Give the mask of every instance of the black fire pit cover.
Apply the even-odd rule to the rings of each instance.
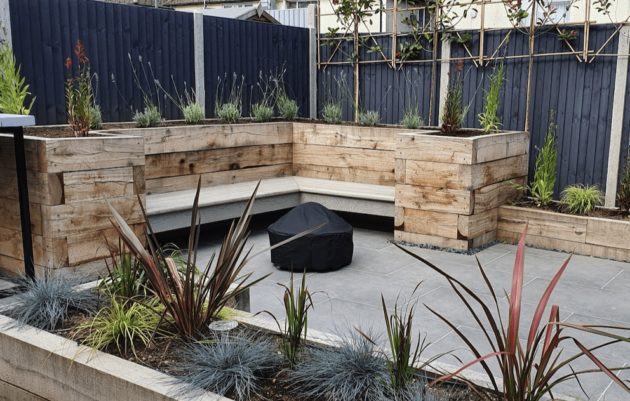
[[[274,265],[283,270],[323,272],[339,269],[351,263],[353,252],[353,227],[343,219],[325,207],[317,203],[309,202],[296,207],[283,216],[277,221],[268,227],[270,243],[274,245],[306,230],[325,222],[327,224],[316,231],[277,248],[271,251],[271,260]]]

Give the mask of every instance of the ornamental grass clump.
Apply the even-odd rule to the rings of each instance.
[[[29,86],[21,73],[21,67],[17,63],[16,59],[9,45],[5,43],[0,43],[0,113],[27,115],[31,113],[36,97],[32,97],[29,104],[25,106],[26,100],[30,95]]]
[[[221,336],[215,341],[198,342],[192,343],[185,348],[177,365],[178,370],[184,373],[179,379],[187,384],[185,390],[188,396],[195,396],[205,390],[224,396],[233,396],[239,401],[245,401],[260,397],[265,399],[262,393],[263,381],[268,378],[281,367],[282,361],[273,342],[268,338],[257,333],[248,335],[242,334]]]
[[[101,292],[111,296],[118,296],[125,299],[130,299],[139,296],[143,296],[147,295],[146,279],[143,268],[138,260],[125,248],[123,244],[119,245],[120,252],[116,253],[110,250],[110,261],[105,260],[107,270],[108,274],[99,282],[99,289]]]
[[[75,136],[80,137],[87,136],[91,125],[92,119],[91,115],[94,102],[92,83],[92,78],[89,61],[85,47],[81,41],[77,40],[74,49],[74,53],[78,63],[78,74],[73,76],[73,61],[69,56],[66,60],[65,65],[68,75],[66,79],[65,89],[66,103],[68,122]]]
[[[604,326],[570,323],[561,319],[558,305],[551,305],[548,320],[543,318],[555,288],[566,269],[571,257],[567,258],[553,277],[539,300],[524,340],[521,340],[520,332],[522,320],[525,244],[527,229],[526,225],[519,241],[515,258],[511,291],[505,298],[509,312],[506,320],[503,316],[496,293],[484,269],[477,260],[481,279],[491,295],[490,301],[486,301],[479,296],[477,291],[472,289],[455,277],[414,253],[397,245],[402,250],[445,278],[470,315],[473,324],[483,332],[483,344],[467,336],[459,325],[427,305],[429,310],[454,331],[475,357],[455,371],[437,378],[431,386],[456,377],[469,384],[471,389],[477,390],[479,396],[486,400],[496,400],[495,396],[479,390],[475,384],[459,374],[474,365],[480,365],[491,384],[491,389],[505,401],[539,401],[547,397],[554,399],[554,392],[559,384],[575,380],[581,386],[579,378],[586,374],[603,373],[624,390],[630,392],[630,388],[615,373],[628,367],[608,367],[594,355],[594,351],[621,342],[630,342],[630,337],[605,330],[618,330],[623,333],[630,332],[630,327]],[[595,346],[587,346],[566,332],[568,328],[602,337],[605,341]],[[592,369],[575,370],[571,365],[575,360],[587,358],[594,364]],[[482,346],[490,348],[490,352],[483,354],[480,350]],[[575,346],[577,351],[565,351],[568,346]],[[501,377],[502,381],[498,383],[495,377]],[[495,364],[489,364],[488,360],[495,360]]]
[[[136,345],[141,344],[145,347],[149,345],[152,339],[158,328],[161,318],[161,306],[158,300],[154,299],[136,300],[119,298],[112,295],[110,299],[110,305],[100,310],[94,317],[78,326],[78,333],[88,333],[81,342],[86,345],[97,350],[104,350],[115,346],[121,355],[128,355],[130,350],[133,355],[136,355]]]
[[[82,291],[75,288],[79,284],[77,280],[59,276],[53,276],[47,273],[36,279],[24,279],[22,283],[23,292],[17,295],[19,305],[9,313],[17,322],[18,326],[32,326],[44,330],[54,330],[59,328],[68,318],[72,310],[90,314],[96,313],[98,305],[98,296],[94,292],[86,290]]]
[[[603,198],[603,192],[596,186],[592,185],[588,186],[576,185],[572,185],[565,188],[562,194],[561,202],[568,212],[576,214],[585,215],[589,213],[602,204]]]
[[[630,149],[629,147],[625,166],[620,184],[617,193],[617,201],[619,205],[621,211],[625,214],[630,214]]]
[[[381,357],[373,341],[366,336],[354,332],[344,337],[341,344],[337,347],[319,347],[310,349],[307,356],[289,372],[286,383],[290,391],[305,399],[320,399],[328,401],[353,401],[357,400],[384,401],[388,399],[389,387],[389,374],[386,363]]]
[[[501,62],[490,77],[489,88],[485,94],[484,111],[478,115],[479,122],[485,134],[499,130],[502,125],[498,116],[498,111],[500,100],[500,95],[505,77],[504,66]]]

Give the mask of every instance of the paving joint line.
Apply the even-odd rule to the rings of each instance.
[[[624,269],[619,269],[621,270],[610,279],[601,287],[599,288],[602,290],[606,289],[607,286],[612,283],[613,279],[614,280],[624,272]]]

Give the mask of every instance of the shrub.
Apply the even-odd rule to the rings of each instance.
[[[205,119],[205,112],[202,106],[195,102],[190,102],[182,106],[181,110],[184,117],[185,122],[188,124],[197,124],[201,122]]]
[[[158,299],[149,299],[143,304],[130,299],[119,301],[116,296],[111,296],[111,305],[102,309],[90,320],[82,324],[78,328],[79,332],[88,332],[87,336],[83,339],[82,343],[97,350],[103,350],[115,345],[120,354],[127,355],[129,350],[136,355],[136,344],[148,345],[160,321],[160,315],[158,311],[160,307]]]
[[[35,101],[35,97],[32,98],[28,106],[25,106],[26,98],[31,94],[29,91],[29,85],[25,83],[25,79],[21,74],[21,70],[10,47],[5,43],[0,45],[0,112],[10,114],[18,114],[29,115]]]
[[[617,194],[617,200],[621,211],[627,214],[630,213],[630,148],[629,148],[625,166],[622,176],[621,182]]]
[[[243,334],[235,336],[223,336],[215,343],[192,343],[185,350],[179,363],[179,369],[186,374],[179,378],[189,385],[187,390],[194,394],[202,389],[222,395],[235,395],[237,400],[245,401],[258,397],[264,398],[261,393],[262,380],[268,377],[280,367],[281,362],[273,342],[263,336],[257,335],[246,336]]]
[[[273,117],[273,107],[261,101],[262,102],[255,103],[252,107],[252,116],[255,122],[263,122],[271,120]]]
[[[410,107],[405,110],[401,124],[404,127],[408,129],[417,129],[424,125],[423,119],[416,108],[412,108]]]
[[[146,128],[150,127],[154,127],[159,125],[162,119],[161,114],[157,106],[149,102],[145,104],[144,112],[137,111],[133,118],[134,121],[138,127]]]
[[[215,116],[226,123],[235,123],[242,117],[242,93],[244,85],[244,77],[242,77],[239,83],[236,74],[233,74],[231,86],[226,100],[225,92],[226,77],[222,80],[219,76],[215,101]]]
[[[536,158],[535,163],[534,179],[527,188],[538,206],[547,206],[553,201],[554,189],[556,178],[557,153],[555,132],[557,127],[554,122],[550,121],[545,141]]]
[[[287,94],[283,90],[277,97],[276,101],[276,105],[278,110],[279,115],[284,119],[289,120],[293,120],[297,117],[299,109],[297,102],[293,99],[289,98]]]
[[[68,122],[75,136],[86,136],[89,131],[91,123],[91,113],[94,102],[93,98],[92,79],[89,63],[85,48],[80,40],[76,41],[74,53],[78,61],[78,76],[72,75],[72,59],[68,57],[65,64],[68,71],[68,76],[66,80],[65,89]]]
[[[570,213],[581,214],[588,214],[598,206],[602,204],[603,195],[597,186],[588,186],[572,185],[565,188],[563,192],[561,201]]]
[[[505,78],[504,67],[503,63],[500,63],[491,76],[490,81],[489,88],[485,95],[484,109],[483,112],[479,114],[478,118],[484,132],[488,133],[499,130],[501,124],[498,115],[498,111],[500,100],[500,94],[503,84]]]
[[[341,102],[329,101],[324,104],[322,111],[322,116],[325,122],[330,123],[337,123],[341,122],[342,118],[342,109]]]
[[[53,276],[47,273],[42,277],[34,280],[28,279],[23,280],[23,292],[18,295],[19,306],[10,313],[12,317],[16,319],[18,326],[30,325],[43,330],[55,330],[66,321],[71,311],[76,310],[92,314],[97,310],[98,298],[96,294],[90,291],[79,291],[74,288],[80,283],[67,277]]]
[[[470,381],[457,375],[474,365],[480,364],[491,383],[492,389],[509,401],[528,401],[539,400],[553,393],[556,386],[576,378],[588,373],[602,372],[625,390],[630,391],[629,387],[612,372],[623,368],[607,368],[591,351],[630,339],[604,330],[630,330],[622,327],[573,324],[561,320],[558,305],[552,305],[548,321],[544,322],[543,317],[554,289],[568,265],[571,256],[562,264],[540,298],[532,319],[526,341],[522,341],[520,336],[522,299],[524,276],[524,256],[527,225],[519,241],[516,253],[510,294],[505,298],[509,312],[507,320],[503,319],[497,296],[482,266],[478,263],[481,276],[480,281],[485,283],[491,295],[490,301],[485,301],[477,295],[478,291],[473,290],[453,276],[421,257],[397,245],[402,250],[444,277],[473,319],[475,325],[483,332],[484,344],[476,343],[462,332],[457,324],[428,306],[429,310],[452,329],[465,343],[476,358],[454,372],[439,377],[432,384],[438,383],[457,377],[473,385]],[[564,332],[568,328],[606,337],[607,341],[597,346],[588,348],[576,338]],[[594,368],[576,371],[570,365],[580,357],[586,357],[593,362]],[[564,358],[562,352],[566,342],[575,345],[578,351]],[[484,354],[478,348],[485,345],[486,340],[492,352]],[[494,359],[500,371],[494,372],[487,360]],[[495,379],[498,375],[503,379],[500,385]],[[572,373],[564,372],[568,367]]]
[[[388,371],[385,362],[379,355],[374,343],[366,337],[356,334],[350,334],[344,338],[342,343],[337,347],[311,349],[307,358],[295,366],[294,370],[289,372],[287,382],[289,389],[305,399],[323,399],[329,401],[352,401],[359,400],[382,401],[387,400],[388,388]]]
[[[102,126],[102,113],[99,105],[94,105],[91,107],[90,116],[90,129],[100,129]]]
[[[442,112],[442,124],[441,131],[447,134],[451,134],[460,129],[463,123],[466,112],[466,110],[463,105],[463,89],[461,80],[458,79],[453,81],[449,82],[443,111]]]
[[[359,115],[359,121],[358,121],[360,125],[369,126],[374,126],[380,123],[380,113],[377,111],[366,111],[364,112],[360,112]]]

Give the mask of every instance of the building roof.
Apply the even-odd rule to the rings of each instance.
[[[255,7],[237,7],[229,8],[209,9],[205,9],[202,11],[204,15],[242,20],[251,20],[281,25],[281,23],[273,17],[273,16],[263,9],[262,5],[260,3]]]

